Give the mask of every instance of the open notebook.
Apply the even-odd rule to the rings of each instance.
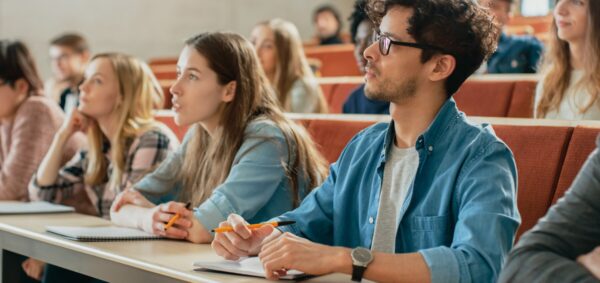
[[[49,203],[47,202],[28,202],[6,201],[0,201],[0,215],[19,214],[30,214],[53,213],[57,213],[74,212],[74,208],[72,207]]]
[[[145,232],[140,230],[129,228],[113,226],[83,227],[71,226],[47,226],[45,231],[60,235],[69,239],[80,241],[116,241],[139,240],[146,240],[161,239],[162,237]]]
[[[216,261],[200,261],[194,262],[194,266],[199,268],[195,270],[203,271],[205,270],[214,271],[258,277],[265,277],[265,272],[261,263],[258,257],[251,257],[236,261],[230,261],[226,260]],[[296,270],[288,270],[286,276],[281,277],[280,279],[292,280],[308,276],[307,274]]]

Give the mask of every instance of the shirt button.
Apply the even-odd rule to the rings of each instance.
[[[432,152],[433,150],[433,146],[429,146],[428,149],[429,152]]]
[[[369,217],[369,223],[372,224],[374,223],[374,218],[373,217]]]

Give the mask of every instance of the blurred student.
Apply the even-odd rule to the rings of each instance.
[[[28,183],[47,151],[55,133],[63,122],[64,115],[60,108],[49,98],[44,96],[42,91],[43,85],[38,73],[37,68],[28,48],[21,41],[0,40],[0,200],[25,201],[29,200],[27,188]],[[25,282],[30,281],[20,267],[26,258],[7,251],[4,261],[12,266],[5,266],[6,274],[5,280],[11,282]],[[65,163],[74,155],[78,147],[84,145],[85,141],[81,134],[65,141],[65,149],[62,155],[58,157],[59,162]],[[39,278],[39,272],[27,273],[31,278]]]
[[[600,41],[600,2],[589,0],[561,0],[556,2],[550,40],[550,46],[545,55],[543,71],[543,77],[538,84],[535,102],[535,118],[574,120],[600,120],[600,106],[599,102],[600,90]]]
[[[344,43],[342,38],[341,33],[343,26],[341,19],[340,13],[333,6],[329,5],[324,5],[319,7],[314,11],[313,16],[313,23],[315,27],[316,31],[316,36],[318,40],[319,45],[325,45],[340,44]]]
[[[350,28],[352,37],[355,47],[355,57],[360,71],[364,76],[367,61],[363,55],[365,49],[372,44],[374,26],[365,11],[367,0],[359,0],[355,2],[353,13],[350,18],[351,24]],[[389,114],[389,102],[370,99],[365,94],[365,84],[362,84],[352,92],[343,105],[343,113],[348,114]]]
[[[494,22],[503,30],[499,38],[497,50],[492,55],[487,62],[486,72],[491,74],[506,73],[537,73],[539,62],[543,52],[543,45],[539,40],[532,36],[528,35],[508,35],[505,30],[513,15],[512,10],[514,4],[514,0],[478,0],[481,5],[490,9],[494,16]]]
[[[259,24],[252,30],[251,41],[254,45],[262,67],[270,83],[277,93],[278,101],[286,112],[305,113],[327,113],[327,103],[306,59],[298,31],[293,23],[278,19],[274,19]]]
[[[45,94],[58,102],[60,106],[66,113],[70,113],[71,110],[76,107],[79,90],[79,86],[83,81],[84,71],[90,57],[90,53],[89,46],[85,38],[77,34],[68,33],[59,36],[52,40],[49,51],[53,77],[45,82]]]

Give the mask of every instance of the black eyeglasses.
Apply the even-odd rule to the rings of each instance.
[[[443,53],[448,53],[444,49],[436,46],[426,44],[397,41],[393,40],[387,35],[383,34],[379,31],[374,31],[374,41],[378,41],[379,45],[379,49],[380,53],[384,56],[388,55],[392,44],[395,45],[405,46],[415,48],[424,49],[422,50],[429,49],[436,50]]]

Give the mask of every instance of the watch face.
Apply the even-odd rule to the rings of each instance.
[[[352,251],[352,255],[353,259],[357,261],[362,263],[366,263],[370,262],[372,258],[372,254],[371,253],[368,249],[362,248],[357,248]]]

